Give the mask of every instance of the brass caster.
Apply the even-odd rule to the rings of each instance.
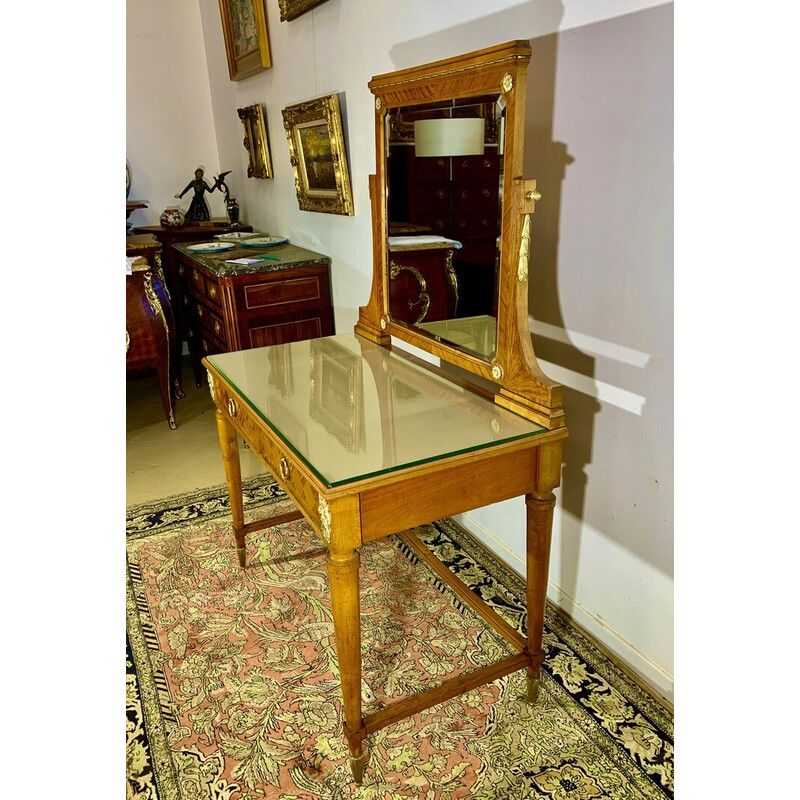
[[[527,676],[527,701],[532,704],[535,704],[539,696],[540,686],[540,679]]]
[[[362,785],[363,777],[365,755],[363,752],[362,755],[356,758],[350,755],[349,760],[354,782],[359,785]]]
[[[236,547],[240,567],[243,569],[246,568],[246,547]]]

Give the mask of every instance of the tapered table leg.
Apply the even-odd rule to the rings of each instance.
[[[351,769],[355,782],[360,784],[363,778],[364,760],[363,740],[366,732],[361,715],[361,643],[359,577],[360,556],[357,548],[361,543],[360,524],[357,497],[335,501],[331,507],[320,497],[320,515],[324,536],[329,542],[328,567],[336,647],[340,671],[345,723],[344,730],[348,743]]]
[[[229,495],[233,525],[239,563],[242,568],[246,568],[246,558],[241,471],[236,432],[226,415],[217,408],[215,414]]]
[[[540,668],[545,656],[542,645],[544,619],[549,567],[551,538],[555,497],[552,490],[559,485],[562,447],[560,441],[538,448],[537,480],[535,490],[526,495],[527,539],[526,556],[527,578],[527,652],[532,656],[533,665],[527,669],[527,700],[534,704],[539,697]]]

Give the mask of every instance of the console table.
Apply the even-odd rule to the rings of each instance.
[[[446,379],[444,373],[351,333],[313,340],[204,358],[218,425],[240,564],[245,568],[245,535],[266,523],[244,523],[240,464],[236,437],[239,433],[296,504],[299,511],[268,520],[271,526],[303,517],[329,549],[328,568],[345,715],[354,778],[360,782],[363,772],[362,740],[373,732],[518,669],[529,669],[529,700],[537,699],[539,668],[543,660],[542,637],[555,485],[559,484],[563,429],[550,431]],[[361,631],[359,611],[359,549],[364,543],[402,531],[407,542],[491,625],[517,649],[517,654],[361,717]],[[408,528],[521,495],[527,496],[528,637],[521,636],[438,560]],[[414,388],[414,392],[398,392],[398,383]]]
[[[246,534],[266,523],[244,523],[237,435],[241,435],[293,500],[298,510],[266,522],[274,525],[302,516],[326,544],[336,648],[339,663],[346,735],[354,780],[363,780],[365,738],[377,730],[516,670],[527,669],[529,701],[536,702],[543,654],[542,639],[555,489],[560,481],[562,442],[567,435],[560,386],[546,377],[536,360],[527,321],[530,218],[540,197],[534,180],[522,179],[526,70],[532,52],[528,41],[515,41],[469,54],[373,78],[376,172],[370,179],[373,240],[372,288],[352,333],[205,357],[230,497],[234,533],[240,564],[246,567]],[[490,166],[499,183],[497,220],[501,220],[499,264],[486,312],[461,321],[447,318],[454,308],[442,307],[443,319],[428,320],[402,315],[392,300],[392,278],[399,274],[388,231],[404,220],[393,220],[387,204],[394,187],[387,163],[387,135],[396,130],[413,139],[418,121],[457,122],[464,118],[483,119],[485,132],[497,131],[497,156]],[[508,640],[517,653],[363,716],[361,701],[359,547],[397,532],[484,620]],[[408,529],[441,518],[523,495],[526,499],[527,635],[523,637],[448,570]],[[483,380],[456,379],[450,371],[393,349],[395,339],[406,342]],[[471,145],[484,157],[481,137]]]
[[[289,342],[330,335],[335,332],[330,289],[330,257],[288,243],[264,248],[236,247],[232,250],[216,253],[191,252],[184,243],[173,245],[178,285],[178,292],[196,387],[200,387],[203,379],[202,357],[209,354]],[[226,260],[246,257],[253,258],[267,254],[270,258],[251,265],[229,264]]]

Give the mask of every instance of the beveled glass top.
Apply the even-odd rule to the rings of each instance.
[[[542,433],[546,429],[497,405],[408,360],[402,353],[393,352],[350,333],[335,336],[208,356],[207,360],[241,395],[257,415],[268,424],[303,462],[329,487]]]

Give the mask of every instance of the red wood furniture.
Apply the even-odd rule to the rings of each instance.
[[[176,394],[175,371],[175,358],[176,348],[175,329],[169,297],[165,288],[160,266],[154,260],[151,264],[144,255],[133,255],[132,274],[126,276],[126,375],[133,376],[148,372],[156,373],[165,414],[170,428],[175,430],[174,402]]]
[[[261,249],[239,246],[232,250],[218,253],[201,253],[188,250],[189,244],[178,244],[173,247],[177,269],[178,291],[196,387],[201,387],[205,371],[200,363],[203,357],[212,354],[309,339],[334,334],[334,324],[330,287],[330,257],[288,243]],[[254,265],[243,266],[227,263],[232,258],[270,256]]]

